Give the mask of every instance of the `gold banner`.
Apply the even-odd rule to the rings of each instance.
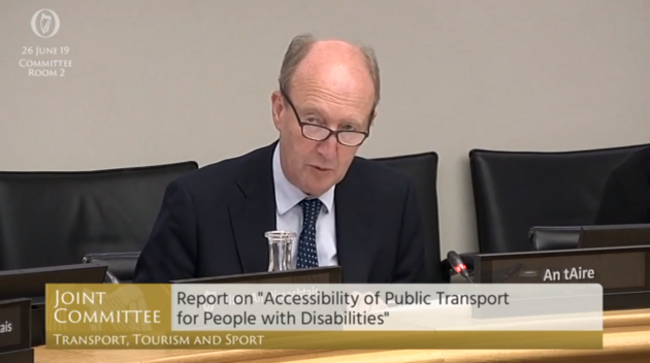
[[[94,285],[48,284],[46,290],[46,347],[58,349],[598,349],[602,348],[602,331],[383,331],[202,331],[172,332],[172,308],[171,285],[161,284],[100,284]]]
[[[519,331],[461,331],[389,332],[274,332],[184,332],[160,334],[152,333],[111,334],[101,333],[71,334],[48,332],[46,347],[57,349],[320,349],[467,349],[602,349],[602,332],[585,332],[547,331],[541,332]]]
[[[171,331],[171,315],[172,310],[171,301],[171,285],[155,284],[48,284],[46,288],[46,332],[51,333],[68,333],[72,334],[81,333],[86,334],[91,332],[102,333],[166,333]]]

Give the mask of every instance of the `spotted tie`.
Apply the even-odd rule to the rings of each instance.
[[[298,269],[305,268],[319,267],[316,240],[316,225],[319,214],[322,207],[322,202],[318,199],[305,199],[299,203],[303,212],[303,227],[299,238],[297,259],[296,266]]]

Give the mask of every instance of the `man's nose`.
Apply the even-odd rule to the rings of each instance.
[[[329,158],[333,158],[336,154],[336,150],[338,143],[337,139],[336,139],[335,135],[331,135],[329,138],[319,143],[318,148],[319,153],[329,159]]]

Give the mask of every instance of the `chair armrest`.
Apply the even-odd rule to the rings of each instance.
[[[83,263],[101,263],[107,265],[106,280],[107,283],[125,283],[130,282],[133,280],[136,263],[140,255],[139,251],[135,252],[120,252],[98,253],[88,253],[83,258]]]
[[[572,226],[564,227],[549,227],[532,227],[529,232],[529,237],[533,246],[534,250],[538,251],[567,249],[573,249],[578,248],[581,236],[581,228]]]

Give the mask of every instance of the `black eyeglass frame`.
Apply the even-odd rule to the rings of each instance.
[[[364,132],[365,131],[343,130],[333,130],[325,126],[311,123],[304,122],[300,117],[293,103],[284,90],[280,87],[280,93],[290,106],[295,116],[298,123],[301,128],[301,132],[303,136],[308,139],[315,141],[324,141],[328,139],[333,135],[335,135],[337,142],[344,146],[351,147],[356,147],[362,145],[369,136],[370,132],[369,130]],[[322,138],[315,138],[307,136],[304,131],[305,126],[316,127],[328,131],[327,137]],[[349,133],[360,134],[364,136],[359,143],[354,144],[346,143],[342,142],[339,134]],[[371,114],[371,116],[374,112],[374,109]]]

